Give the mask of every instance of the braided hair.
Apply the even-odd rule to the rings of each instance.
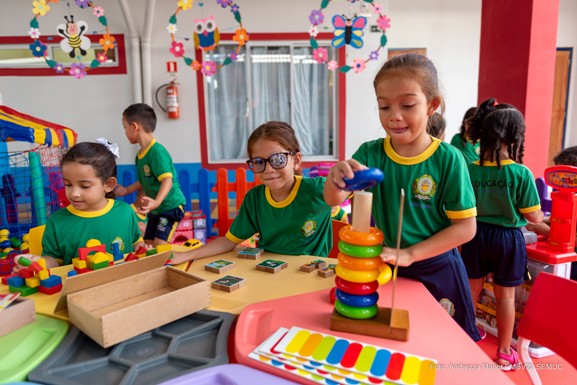
[[[507,146],[507,151],[509,158],[518,163],[522,163],[524,155],[525,123],[522,113],[513,106],[505,103],[499,104],[495,98],[490,98],[481,103],[474,116],[468,121],[469,127],[469,138],[474,143],[480,141],[480,163],[482,166],[485,160],[496,161],[499,169],[501,166],[500,151],[503,146]]]

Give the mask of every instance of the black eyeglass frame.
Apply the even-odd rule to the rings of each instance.
[[[261,173],[265,171],[267,162],[274,169],[282,169],[286,167],[288,163],[288,155],[293,156],[297,153],[293,151],[288,151],[286,152],[278,152],[274,153],[268,158],[262,158],[258,157],[247,160],[246,162],[250,170],[254,173]],[[279,155],[284,155],[285,160],[283,165],[279,167],[275,166],[270,160],[274,157]],[[260,171],[255,171],[255,160],[263,161],[264,168]]]

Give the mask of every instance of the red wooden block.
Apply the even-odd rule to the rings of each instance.
[[[38,289],[39,292],[50,295],[56,293],[60,292],[62,289],[62,284],[61,284],[48,288],[43,286],[39,286]]]
[[[80,248],[78,250],[78,258],[82,260],[86,260],[88,255],[93,252],[101,252],[106,253],[106,245],[101,245],[96,246]]]

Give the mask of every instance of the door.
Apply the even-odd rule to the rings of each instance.
[[[556,58],[554,84],[554,89],[550,135],[548,158],[548,166],[554,165],[553,158],[563,149],[565,129],[568,90],[569,86],[572,54],[572,48],[558,48],[556,54]]]

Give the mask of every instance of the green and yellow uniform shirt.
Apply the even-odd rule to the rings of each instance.
[[[291,255],[306,255],[327,257],[332,247],[332,234],[331,207],[324,202],[323,191],[325,178],[308,178],[296,175],[296,182],[289,196],[281,202],[274,201],[271,196],[270,189],[263,185],[259,185],[249,190],[244,199],[239,211],[226,236],[231,241],[239,243],[259,232],[259,238],[258,247],[270,252]]]
[[[172,178],[173,184],[171,189],[159,207],[151,212],[157,215],[185,204],[185,198],[182,192],[178,181],[177,174],[170,155],[164,146],[153,139],[149,147],[139,152],[136,157],[136,163],[138,175],[138,179],[146,195],[152,198],[156,197],[160,188],[162,180],[168,177]]]
[[[122,201],[117,201],[109,199],[107,205],[101,210],[93,212],[86,212],[78,210],[71,206],[58,210],[48,218],[42,240],[43,254],[63,261],[65,265],[71,263],[73,258],[78,257],[78,249],[86,246],[86,242],[91,239],[96,239],[107,246],[107,252],[112,253],[111,243],[115,242],[119,244],[120,251],[125,254],[133,251],[133,244],[142,240],[140,231],[138,227],[136,215],[130,205]]]
[[[453,136],[453,137],[450,143],[452,145],[461,151],[465,158],[467,165],[479,159],[479,152],[480,142],[477,142],[474,146],[471,142],[467,141],[463,144],[461,140],[461,134],[457,134]]]
[[[522,227],[528,223],[522,214],[534,212],[540,209],[540,202],[534,178],[530,170],[525,166],[510,160],[503,160],[501,164],[501,169],[497,168],[497,162],[484,162],[482,167],[478,160],[468,165],[472,185],[477,199],[478,221],[505,227]]]
[[[405,248],[425,240],[451,225],[451,220],[470,218],[476,215],[475,198],[463,156],[452,146],[435,138],[428,148],[421,154],[415,157],[408,158],[398,155],[391,146],[389,137],[363,143],[352,157],[367,167],[381,169],[384,174],[384,181],[369,190],[373,195],[372,215],[376,226],[385,233],[385,244],[389,247],[395,247],[400,203],[401,189],[404,189],[405,195],[401,248]]]

